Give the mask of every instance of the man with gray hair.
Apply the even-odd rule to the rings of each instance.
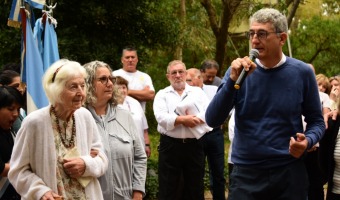
[[[307,64],[299,60],[285,56],[282,49],[288,37],[287,18],[277,10],[270,8],[264,8],[254,13],[250,20],[250,28],[246,35],[250,41],[252,48],[258,50],[259,54],[255,61],[250,60],[248,56],[233,60],[223,79],[222,84],[214,98],[210,103],[206,113],[207,124],[212,127],[217,127],[224,123],[231,109],[235,107],[235,124],[231,160],[234,164],[229,187],[228,200],[306,200],[308,195],[308,175],[302,158],[305,152],[316,144],[323,136],[325,129],[325,125],[322,114],[317,84],[313,71]],[[235,87],[235,83],[243,70],[248,71],[248,75],[240,87]],[[305,120],[308,125],[304,132],[301,117],[305,115]]]
[[[155,117],[158,123],[157,129],[160,134],[159,155],[158,169],[159,175],[159,200],[187,199],[198,200],[204,200],[204,184],[203,180],[204,170],[204,159],[203,144],[200,138],[207,132],[213,129],[204,130],[199,128],[205,125],[205,111],[209,103],[209,101],[202,89],[196,87],[192,87],[185,82],[186,76],[186,68],[184,62],[175,60],[169,63],[166,76],[171,85],[159,91],[155,97],[153,107]],[[177,196],[181,186],[181,181],[183,181],[183,194],[181,193],[181,198]]]

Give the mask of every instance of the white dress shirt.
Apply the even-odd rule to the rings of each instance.
[[[187,84],[186,83],[185,89],[181,95],[177,93],[171,85],[159,91],[156,95],[154,101],[153,108],[156,119],[158,123],[157,129],[159,133],[167,135],[174,138],[195,138],[194,134],[190,130],[189,128],[182,125],[182,124],[175,126],[175,121],[178,116],[175,112],[176,107],[182,100],[186,98],[191,97],[195,99],[195,104],[202,108],[197,116],[199,118],[205,121],[205,112],[207,107],[209,103],[209,100],[203,90],[197,87],[193,87]]]
[[[206,85],[204,83],[202,88],[205,93],[209,99],[211,101],[215,95],[217,91],[218,87],[214,85]]]

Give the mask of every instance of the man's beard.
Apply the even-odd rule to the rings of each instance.
[[[183,81],[179,82],[173,82],[172,85],[175,90],[183,90],[185,87],[185,82]]]

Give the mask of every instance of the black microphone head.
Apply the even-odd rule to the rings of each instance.
[[[249,53],[249,56],[251,60],[256,59],[254,58],[258,58],[259,54],[259,51],[256,49],[251,49]]]

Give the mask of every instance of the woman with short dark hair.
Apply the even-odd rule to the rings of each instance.
[[[25,100],[26,94],[26,88],[25,84],[21,82],[20,74],[18,72],[11,70],[5,70],[0,73],[0,85],[5,85],[10,86],[15,88],[23,95],[24,101],[21,107],[19,115],[13,125],[13,129],[15,133],[17,133],[25,116],[26,116],[26,104]]]

